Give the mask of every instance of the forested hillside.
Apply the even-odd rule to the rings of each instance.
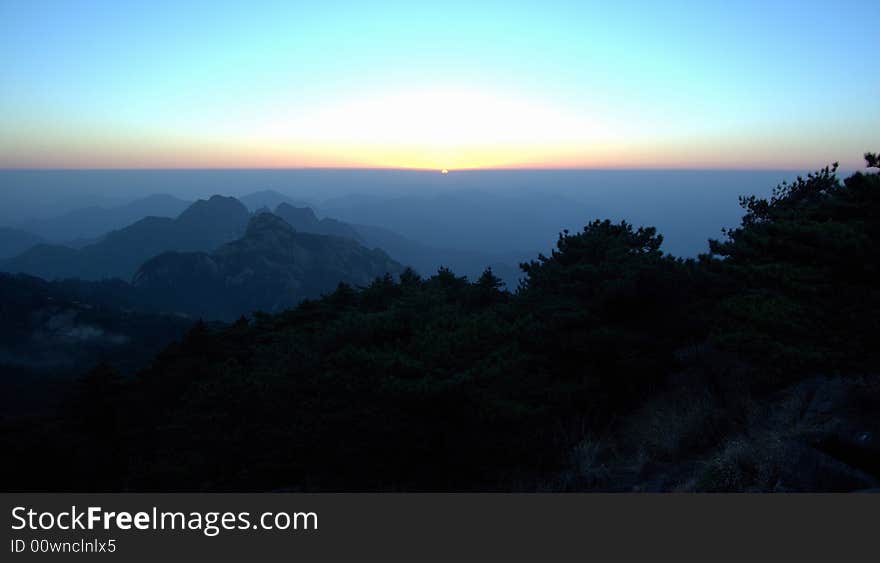
[[[588,223],[581,232],[561,233],[555,251],[525,264],[522,286],[506,291],[490,270],[471,282],[446,269],[426,278],[410,270],[379,278],[360,290],[342,283],[332,293],[276,315],[258,314],[219,329],[200,324],[131,379],[99,366],[84,377],[59,416],[3,422],[4,480],[26,490],[52,483],[60,490],[293,490],[316,491],[413,490],[856,490],[876,487],[880,478],[880,362],[876,337],[880,334],[880,176],[858,173],[840,181],[834,166],[779,187],[770,199],[743,197],[743,221],[696,260],[683,260],[661,253],[662,236],[652,228],[599,220]]]

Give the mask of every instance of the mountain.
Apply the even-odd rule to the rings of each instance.
[[[78,250],[65,246],[41,243],[12,258],[0,260],[0,271],[5,272],[27,274],[51,280],[52,279],[70,277],[87,277],[85,276],[77,276],[77,273],[85,270]]]
[[[0,259],[17,255],[34,246],[43,241],[40,237],[29,232],[12,228],[0,227]]]
[[[296,207],[306,207],[310,204],[297,200],[274,190],[263,190],[241,196],[237,198],[253,213],[262,208],[275,209],[280,205],[285,204]]]
[[[129,279],[143,262],[165,251],[197,251],[210,252],[220,245],[238,238],[244,231],[248,217],[241,200],[215,196],[209,200],[200,200],[188,207],[176,220],[158,217],[147,217],[94,241],[84,241],[78,249],[71,243],[64,246],[45,244],[37,245],[12,259],[0,260],[0,271],[21,272],[49,279],[76,277],[91,280],[113,277]],[[513,290],[522,274],[516,264],[529,257],[528,253],[495,253],[442,248],[416,241],[381,227],[348,223],[327,217],[319,218],[311,207],[291,204],[293,200],[271,190],[243,196],[252,206],[261,205],[267,207],[275,201],[283,200],[274,207],[274,212],[298,232],[343,237],[356,241],[369,248],[380,248],[396,260],[424,274],[434,273],[441,267],[448,267],[475,280],[488,265]]]
[[[0,418],[0,450],[16,463],[0,464],[0,480],[20,490],[109,491],[403,491],[832,492],[877,490],[880,485],[880,349],[876,345],[880,304],[875,275],[880,266],[880,175],[857,173],[840,182],[832,166],[778,187],[770,198],[744,196],[741,224],[710,244],[697,261],[665,255],[658,229],[601,219],[558,237],[555,250],[525,263],[522,290],[507,294],[489,271],[470,283],[447,269],[425,279],[408,271],[375,280],[360,291],[346,286],[277,315],[264,314],[227,325],[199,323],[130,378],[99,368],[68,388],[71,399],[53,413]],[[354,254],[367,252],[349,239],[301,234],[271,215],[258,215],[242,238],[210,255],[175,255],[150,273],[157,289],[185,302],[220,283],[263,298],[274,298],[277,288],[252,282],[268,272],[270,283],[298,266],[314,266],[342,244]],[[93,330],[72,330],[65,317],[40,325],[64,338],[89,337]],[[0,302],[0,313],[12,319],[11,331],[32,318],[4,308],[23,299],[14,292]],[[0,401],[20,404],[21,389],[0,392]],[[120,282],[89,285],[111,295]],[[301,249],[306,240],[317,241],[316,256]],[[181,272],[193,279],[193,287],[173,280]],[[876,168],[879,158],[868,154],[867,163]]]
[[[173,250],[212,250],[219,245],[239,237],[244,231],[250,218],[247,208],[235,198],[215,195],[207,200],[199,200],[190,206],[176,218],[174,228],[181,239],[179,247]]]
[[[191,203],[167,194],[154,194],[121,206],[107,208],[99,206],[94,206],[78,209],[53,218],[29,221],[22,226],[26,229],[50,241],[63,243],[80,239],[94,239],[114,230],[120,229],[146,217],[176,217]]]
[[[348,238],[299,232],[280,217],[270,213],[260,213],[252,218],[243,237],[220,247],[212,253],[198,252],[168,252],[147,261],[135,275],[133,283],[136,288],[161,300],[163,307],[208,318],[232,319],[256,310],[275,312],[292,306],[306,298],[313,298],[335,289],[340,282],[362,286],[387,273],[399,273],[403,268],[380,249],[370,250]]]
[[[473,279],[477,278],[488,266],[502,279],[509,288],[515,289],[521,276],[521,272],[516,264],[528,258],[528,253],[512,253],[498,254],[433,247],[413,240],[381,227],[366,225],[352,224],[326,217],[319,220],[314,211],[308,207],[296,207],[283,202],[275,209],[275,214],[281,217],[298,231],[320,234],[341,236],[356,240],[370,248],[380,248],[404,265],[410,266],[420,273],[429,274],[436,272],[440,267],[450,268]]]
[[[364,240],[356,229],[347,223],[330,218],[323,218],[319,220],[313,210],[309,207],[297,207],[286,203],[282,203],[275,208],[275,214],[283,219],[296,230],[315,234],[330,235],[345,237],[361,242]]]
[[[212,196],[209,200],[200,200],[192,204],[175,219],[160,217],[146,217],[124,228],[109,233],[97,242],[78,249],[57,245],[38,245],[18,256],[0,262],[0,271],[29,274],[47,279],[74,278],[93,280],[115,277],[129,279],[143,262],[166,251],[209,251],[240,236],[244,231],[250,216],[244,205],[232,197]]]

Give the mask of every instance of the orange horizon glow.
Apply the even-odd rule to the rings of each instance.
[[[621,116],[615,112],[579,105],[568,107],[533,98],[502,95],[486,90],[458,89],[418,89],[287,110],[282,107],[270,115],[231,114],[225,119],[194,116],[176,132],[149,124],[109,130],[100,123],[89,122],[28,128],[19,135],[0,140],[0,168],[35,169],[212,169],[347,168],[452,171],[498,169],[810,169],[832,159],[857,166],[860,153],[828,155],[826,149],[799,139],[785,128],[756,140],[749,132],[732,128],[684,128],[675,119],[650,114]]]
[[[863,6],[835,3],[835,13],[848,25],[829,28],[821,10],[796,10],[757,2],[712,6],[704,2],[646,3],[637,10],[604,2],[528,3],[379,3],[343,2],[343,6],[291,2],[215,3],[215,8],[158,0],[140,7],[108,10],[105,6],[63,2],[47,10],[38,3],[11,3],[2,11],[7,27],[0,59],[0,169],[378,168],[420,170],[542,169],[808,169],[838,160],[844,168],[858,168],[864,151],[876,150],[878,76],[865,70],[863,54],[876,52],[877,36]]]
[[[241,146],[233,144],[201,143],[196,141],[149,149],[112,142],[81,144],[74,150],[64,147],[46,154],[33,150],[26,156],[7,151],[8,159],[0,157],[0,169],[69,169],[73,170],[94,169],[389,169],[456,172],[477,170],[622,169],[668,170],[685,169],[728,170],[804,170],[838,161],[845,167],[858,168],[862,166],[861,153],[828,155],[792,144],[786,153],[767,151],[765,146],[755,146],[732,155],[709,147],[699,150],[684,146],[659,147],[630,145],[552,146],[509,146],[460,148],[452,150],[428,146],[403,147],[348,144],[301,146],[247,143]]]
[[[6,162],[0,163],[0,169],[35,170],[141,170],[158,169],[173,170],[206,169],[372,169],[450,172],[489,170],[804,170],[832,162],[819,156],[811,159],[797,154],[788,159],[772,159],[759,155],[734,159],[711,158],[713,155],[702,155],[698,158],[671,158],[659,153],[646,158],[644,152],[637,149],[601,150],[591,149],[588,155],[573,154],[568,158],[560,158],[557,150],[552,155],[536,150],[508,151],[487,149],[464,152],[463,156],[441,160],[416,154],[411,151],[387,152],[374,147],[363,147],[353,157],[350,152],[342,159],[338,153],[316,154],[312,151],[304,154],[292,155],[277,150],[257,151],[206,151],[199,148],[142,155],[117,153],[110,155],[110,151],[96,151],[101,154],[86,155],[81,153],[58,159],[57,153],[50,159],[29,162],[23,158],[13,165]],[[861,168],[860,155],[856,153],[844,167]]]

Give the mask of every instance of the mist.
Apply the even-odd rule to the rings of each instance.
[[[268,190],[285,196],[300,205],[312,207],[318,215],[362,225],[382,227],[429,246],[493,254],[508,260],[549,250],[561,229],[578,230],[591,219],[606,218],[657,227],[664,237],[663,250],[679,256],[693,256],[706,249],[706,239],[719,237],[723,228],[737,225],[741,212],[738,203],[739,195],[766,195],[777,184],[798,174],[790,171],[503,170],[453,171],[446,176],[433,171],[358,169],[297,169],[289,170],[0,170],[0,226],[21,229],[56,243],[101,236],[91,215],[84,222],[92,229],[66,232],[51,220],[93,207],[108,216],[108,231],[140,218],[130,203],[160,193],[180,201],[163,200],[164,207],[143,211],[144,215],[175,216],[188,202],[216,194],[241,198]]]

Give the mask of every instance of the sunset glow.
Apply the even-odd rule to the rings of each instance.
[[[612,9],[604,3],[464,3],[431,7],[389,2],[370,10],[358,3],[330,3],[325,8],[287,3],[256,6],[169,3],[166,10],[151,2],[122,13],[99,2],[92,7],[56,5],[50,12],[24,3],[0,8],[7,29],[2,44],[0,104],[0,168],[384,167],[425,169],[518,168],[793,168],[837,159],[850,164],[877,139],[879,78],[863,69],[863,53],[877,51],[877,35],[859,15],[864,2],[835,3],[838,23],[829,28],[821,10],[791,9],[784,3],[755,2],[729,15],[722,5],[641,3],[638,10]]]

